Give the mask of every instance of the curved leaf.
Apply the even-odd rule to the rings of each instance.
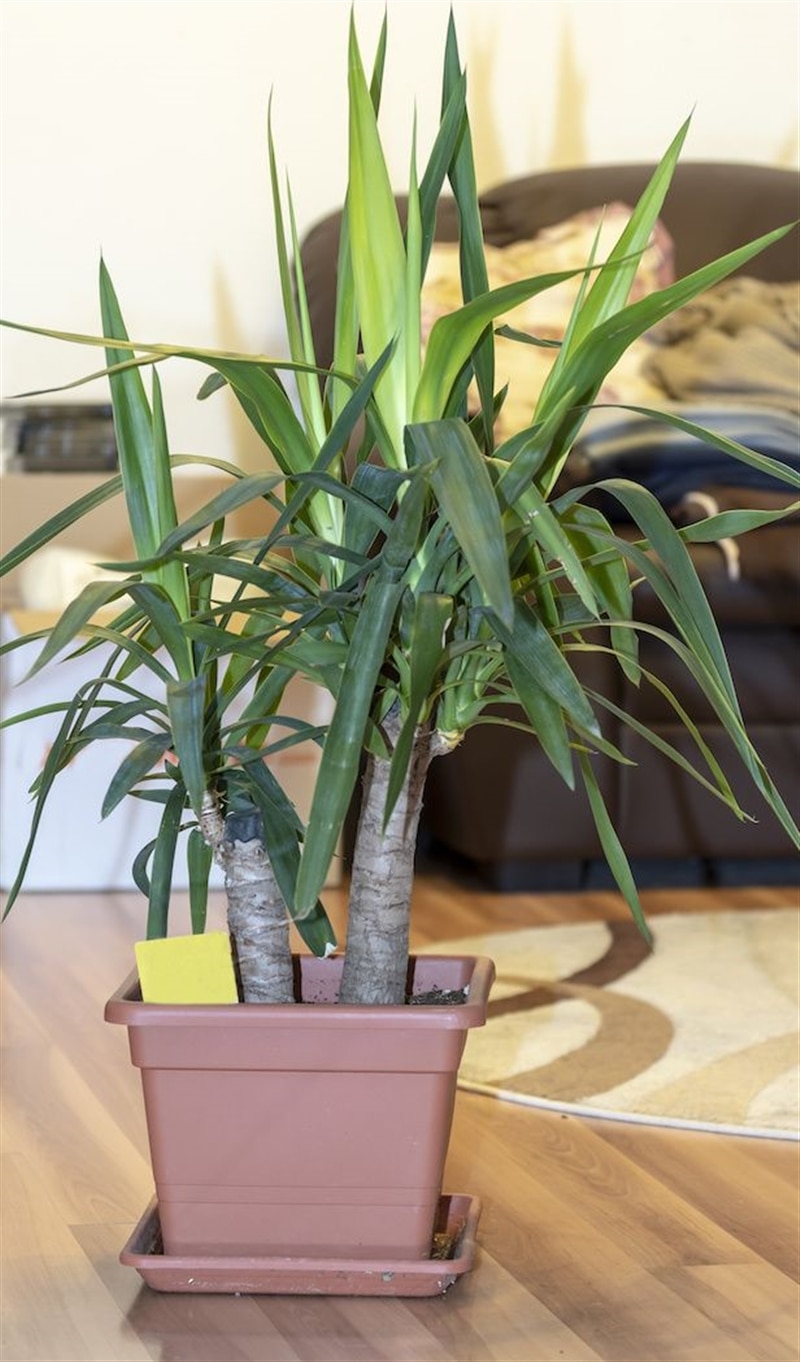
[[[0,577],[13,570],[33,554],[93,510],[123,492],[122,476],[116,475],[90,492],[80,497],[39,526],[0,558]]]
[[[507,653],[565,712],[571,722],[597,739],[601,737],[599,725],[583,688],[557,644],[541,622],[527,606],[516,602],[513,632],[498,626],[497,631]]]
[[[171,736],[167,734],[154,734],[137,744],[124,758],[111,780],[102,803],[101,816],[105,819],[142,778],[151,772],[153,768],[162,758],[171,745]]]
[[[575,781],[570,740],[560,705],[517,659],[513,653],[507,653],[506,662],[508,673],[516,698],[524,710],[545,754],[570,790],[575,789]]]
[[[621,893],[625,899],[644,939],[652,946],[652,935],[646,921],[627,857],[609,815],[594,772],[588,757],[583,753],[578,753],[578,760],[594,821],[607,862]]]

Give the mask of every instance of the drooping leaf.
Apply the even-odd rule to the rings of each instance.
[[[102,803],[101,816],[105,819],[132,790],[144,776],[149,774],[171,746],[171,738],[169,734],[154,734],[138,743],[125,757],[118,767],[108,787]]]
[[[698,656],[707,660],[724,689],[729,703],[738,712],[738,704],[728,662],[715,619],[691,557],[680,535],[655,497],[643,487],[623,479],[605,479],[600,485],[620,502],[634,521],[641,529],[658,558],[658,565],[644,561],[644,554],[635,556],[675,622]],[[622,548],[622,541],[615,538],[616,547]],[[626,547],[623,552],[630,556],[631,550]]]
[[[10,912],[22,888],[48,798],[57,775],[70,760],[70,742],[75,731],[80,731],[81,724],[90,713],[103,684],[103,678],[91,681],[80,687],[70,701],[58,730],[47,752],[43,767],[36,782],[36,795],[29,833],[15,878],[9,889],[3,913],[3,919]]]
[[[591,763],[587,755],[579,752],[578,759],[596,829],[609,867],[642,935],[648,944],[652,946],[652,934],[646,921],[636,886],[627,857],[610,818]]]
[[[796,489],[800,488],[800,472],[789,460],[783,461],[764,455],[717,431],[672,411],[654,409],[625,403],[620,409],[642,416],[656,424],[666,425],[680,431],[709,446],[728,454],[733,459],[744,463],[764,476],[787,484]],[[795,457],[795,465],[800,452]]]
[[[28,678],[37,674],[73,641],[83,631],[90,620],[110,602],[126,594],[126,585],[115,581],[102,580],[88,583],[67,607],[49,634],[47,641],[28,672]]]
[[[553,697],[517,659],[513,653],[507,652],[506,665],[515,695],[528,717],[546,755],[569,789],[575,789],[575,779],[570,742],[561,707]]]
[[[90,512],[122,492],[122,478],[117,475],[110,478],[98,487],[80,497],[39,526],[0,558],[0,578],[13,570],[35,553]]]
[[[576,726],[597,738],[601,737],[598,723],[583,687],[576,677],[564,655],[543,624],[524,603],[516,602],[513,631],[497,623],[497,632],[507,652],[558,705]]]

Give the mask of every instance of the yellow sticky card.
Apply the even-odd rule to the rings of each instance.
[[[141,941],[134,944],[143,1002],[197,1004],[238,1002],[238,994],[229,935],[222,931]]]

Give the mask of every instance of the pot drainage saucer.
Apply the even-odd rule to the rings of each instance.
[[[175,1256],[163,1253],[157,1201],[150,1204],[119,1257],[124,1265],[134,1267],[148,1286],[162,1292],[245,1294],[297,1294],[375,1296],[436,1296],[444,1293],[472,1266],[476,1244],[476,1230],[480,1212],[479,1200],[465,1195],[445,1195],[440,1198],[436,1232],[430,1258],[421,1260],[383,1260],[267,1257]]]

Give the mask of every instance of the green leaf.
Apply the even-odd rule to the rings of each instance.
[[[682,752],[653,729],[638,720],[599,692],[591,691],[593,700],[611,713],[700,784],[713,795],[721,800],[743,821],[746,817],[734,795],[731,787],[713,753],[703,739],[700,731],[688,715],[679,705],[675,697],[667,687],[660,683],[659,688],[679,715],[683,726],[702,753],[715,779],[715,784],[704,776]],[[650,681],[657,680],[651,675],[647,675]]]
[[[293,273],[284,222],[272,127],[271,98],[268,116],[268,151],[277,254],[284,317],[292,360],[315,364],[315,358],[308,320],[308,309],[299,249],[294,241],[292,251],[296,265]],[[297,375],[297,387],[307,432],[314,432],[318,441],[323,440],[325,427],[319,383],[316,375],[300,371]],[[290,213],[293,221],[290,192],[287,185]]]
[[[435,237],[436,213],[444,180],[453,161],[457,146],[463,133],[466,114],[466,73],[462,72],[447,91],[443,92],[443,112],[426,168],[421,180],[419,190],[422,239],[421,269],[423,277],[428,263],[431,246]]]
[[[573,546],[552,509],[542,496],[535,484],[531,483],[518,497],[513,507],[513,513],[523,524],[530,535],[540,546],[546,558],[558,562],[588,611],[593,615],[599,614],[598,600],[594,587]]]
[[[402,431],[406,416],[405,367],[401,342],[405,321],[405,291],[406,257],[396,201],[386,166],[375,114],[359,52],[354,21],[351,15],[348,80],[349,98],[349,167],[347,207],[351,266],[358,318],[366,361],[370,366],[392,342],[399,346],[398,363],[391,363],[376,388],[376,401],[390,436],[397,461],[402,458]]]
[[[77,522],[90,512],[121,493],[123,489],[122,477],[114,476],[100,486],[80,497],[39,526],[0,558],[0,577],[13,570],[54,538]]]
[[[163,539],[178,524],[172,482],[171,465],[162,395],[159,377],[154,368],[153,373],[153,459],[155,470],[155,493],[158,503],[156,510],[159,537]],[[168,595],[180,619],[185,621],[190,615],[189,591],[184,565],[177,560],[163,564],[155,570],[154,577]]]
[[[208,888],[210,872],[213,861],[213,853],[199,829],[195,828],[190,831],[187,841],[187,863],[189,882],[190,917],[193,933],[201,933],[205,931],[207,916]]]
[[[379,572],[370,579],[352,637],[339,691],[339,697],[326,738],[316,782],[297,882],[294,909],[297,916],[304,916],[313,908],[326,877],[357,778],[363,740],[376,683],[383,663],[390,631],[403,590],[403,582]]]
[[[109,377],[117,445],[130,527],[137,554],[143,557],[151,556],[161,538],[158,508],[158,496],[162,491],[163,476],[155,458],[152,414],[141,377],[136,367]],[[128,337],[113,285],[105,263],[101,259],[99,275],[103,336],[124,342]],[[133,357],[133,349],[107,345],[106,360],[110,368]]]
[[[670,426],[730,455],[734,459],[746,464],[765,476],[787,484],[796,489],[800,488],[800,472],[781,461],[761,454],[711,429],[672,412],[625,404],[620,404],[620,409],[632,412],[650,419],[656,423]]]
[[[202,674],[185,681],[170,681],[167,687],[167,705],[176,754],[179,762],[181,777],[186,787],[191,806],[196,816],[200,817],[206,788],[206,777],[204,761],[205,681]]]
[[[630,866],[621,843],[610,818],[592,766],[587,754],[579,752],[578,759],[592,814],[608,865],[643,937],[649,945],[653,944],[652,934],[646,921]]]
[[[517,699],[526,713],[546,755],[569,789],[575,789],[575,779],[570,742],[560,705],[517,659],[515,655],[506,651],[506,664],[508,675]]]
[[[65,610],[51,631],[47,641],[27,674],[29,678],[37,674],[80,634],[93,616],[111,601],[127,594],[127,585],[103,580],[87,584]]]
[[[142,558],[152,556],[159,542],[175,527],[177,520],[170,460],[160,384],[157,373],[153,370],[153,407],[148,403],[139,369],[134,365],[109,375],[116,438],[129,522],[137,554]],[[100,270],[100,297],[104,336],[126,341],[128,335],[109,273],[101,259]],[[188,590],[183,569],[179,563],[169,563],[154,569],[151,576],[168,594],[179,616],[185,619],[189,612]],[[106,359],[111,368],[133,358],[133,349],[106,346]]]
[[[147,939],[161,938],[167,936],[174,861],[186,794],[182,785],[175,785],[164,807],[154,848],[149,893],[147,928]]]
[[[413,408],[413,421],[423,422],[439,419],[447,408],[450,394],[460,373],[470,359],[483,333],[495,318],[542,292],[582,274],[582,270],[569,270],[516,281],[480,295],[457,310],[439,318],[431,329]]]
[[[294,411],[291,401],[279,381],[273,368],[253,360],[207,355],[206,360],[214,370],[225,377],[254,428],[271,451],[283,473],[290,474],[308,470],[314,463],[314,449]],[[187,358],[196,357],[187,352]]]
[[[407,772],[413,746],[414,736],[425,706],[430,701],[433,683],[444,656],[445,634],[453,612],[454,603],[452,597],[434,593],[423,593],[416,599],[408,649],[410,685],[406,716],[392,756],[384,817],[387,823],[399,795]]]
[[[647,562],[640,553],[636,557],[669,613],[697,655],[711,666],[733,709],[738,713],[738,703],[727,659],[715,619],[690,555],[680,535],[655,497],[643,487],[623,479],[605,479],[598,485],[620,501],[636,524],[640,527],[658,558],[660,566]],[[634,546],[622,549],[629,557]],[[615,539],[617,546],[623,547],[622,541]]]
[[[685,543],[700,543],[704,542],[717,543],[726,538],[737,538],[754,529],[774,524],[788,517],[797,515],[800,510],[800,500],[773,510],[732,510],[715,514],[680,529],[680,536]]]
[[[691,122],[688,118],[681,127],[656,168],[612,251],[608,255],[606,265],[600,269],[578,313],[573,330],[562,351],[565,357],[601,322],[620,310],[626,303],[643,254],[648,247],[671,182]]]
[[[102,641],[111,644],[118,654],[127,654],[127,660],[114,679],[116,684],[120,684],[126,676],[141,666],[163,682],[170,680],[170,673],[157,656],[137,641],[122,634],[111,625],[107,627],[98,625],[88,624],[84,631],[94,644]]]
[[[366,555],[370,550],[379,532],[385,534],[390,527],[391,521],[387,513],[395,502],[400,488],[405,481],[404,475],[398,471],[370,463],[362,463],[355,471],[352,482],[352,489],[362,495],[346,507],[344,530],[344,545],[357,553]]]
[[[348,212],[346,204],[341,219],[336,275],[336,288],[332,371],[326,386],[326,393],[334,418],[341,410],[349,391],[341,376],[356,373],[359,333],[355,292],[352,269]]]
[[[145,897],[149,898],[150,890],[150,880],[147,868],[155,848],[157,839],[153,839],[140,849],[134,859],[132,866],[132,877],[135,885]]]
[[[312,953],[318,957],[324,958],[333,953],[337,946],[337,939],[327,914],[320,900],[318,899],[311,912],[296,920],[295,924],[300,935],[305,944]]]
[[[133,787],[159,763],[171,745],[170,734],[154,734],[137,744],[124,758],[111,780],[102,803],[101,816],[105,819],[121,801],[132,791]]]
[[[504,532],[500,511],[484,458],[467,426],[461,421],[449,420],[410,425],[405,431],[411,462],[416,465],[432,464],[432,483],[439,504],[481,588],[487,604],[508,627],[513,619],[513,603]]]
[[[186,680],[190,679],[194,670],[191,650],[184,626],[171,599],[161,585],[145,582],[127,582],[126,591],[137,604],[149,622],[155,636],[164,647],[171,658],[180,677]]]
[[[422,228],[419,187],[417,181],[416,158],[416,120],[412,142],[412,156],[409,181],[406,234],[406,272],[404,284],[405,309],[403,330],[405,363],[405,388],[407,393],[415,392],[419,377],[421,361],[421,316],[420,297],[422,285]]]
[[[545,627],[528,606],[518,601],[515,607],[513,631],[498,623],[495,627],[508,655],[564,710],[571,722],[597,739],[601,737],[598,723],[584,690],[558,646]]]
[[[489,285],[483,238],[483,229],[469,122],[466,106],[466,91],[464,87],[460,131],[449,168],[449,178],[458,212],[459,230],[459,255],[463,297],[467,303],[488,293]],[[478,388],[485,446],[489,451],[493,445],[494,346],[492,335],[488,332],[470,356]],[[448,24],[443,73],[443,100],[448,101],[459,89],[464,76],[460,63],[454,18],[451,11]]]
[[[615,653],[626,676],[634,685],[638,684],[639,676],[638,654],[638,637],[635,629],[620,626],[620,621],[631,621],[633,614],[633,594],[627,565],[623,557],[614,551],[606,554],[596,551],[597,534],[611,536],[611,527],[600,511],[593,507],[578,503],[564,515],[561,523],[573,541],[581,557],[605,616],[610,620],[610,634]],[[592,536],[585,533],[588,528],[594,532]]]
[[[701,293],[718,283],[786,235],[791,227],[783,227],[764,235],[708,264],[661,290],[650,294],[619,310],[594,326],[560,366],[556,380],[550,375],[537,405],[536,417],[543,420],[553,403],[558,403],[566,391],[572,392],[575,403],[587,403],[598,390],[604,379],[638,337]]]
[[[159,544],[156,561],[173,552],[189,540],[194,539],[218,520],[274,491],[286,481],[282,474],[243,475],[231,486],[216,495],[172,530]]]
[[[73,732],[80,729],[81,720],[90,712],[102,685],[102,681],[96,680],[83,687],[75,694],[70,702],[58,731],[48,750],[43,767],[36,784],[36,796],[29,834],[16,876],[9,890],[3,912],[3,919],[10,911],[22,888],[46,804],[57,774],[69,762],[70,744]]]

